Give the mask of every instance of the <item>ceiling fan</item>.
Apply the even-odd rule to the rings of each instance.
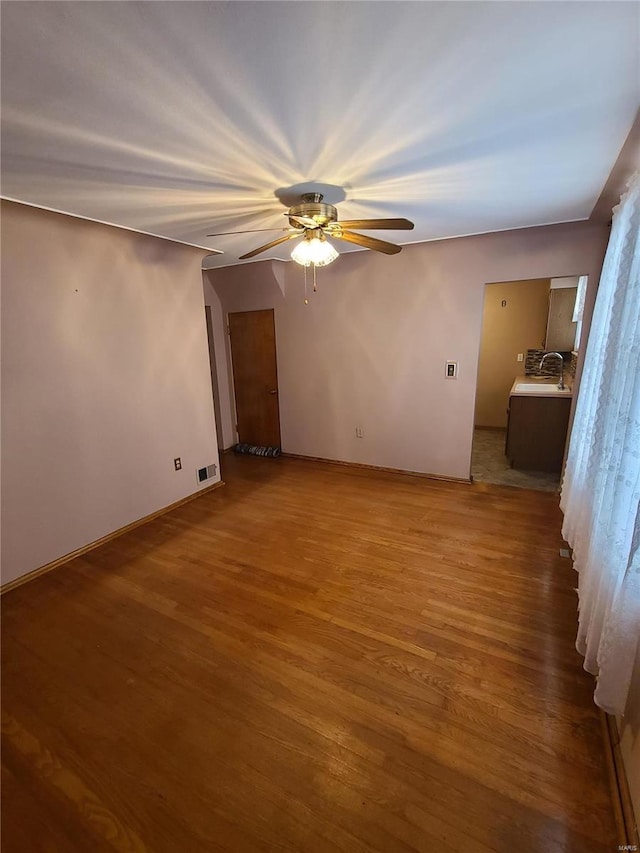
[[[350,220],[339,222],[336,207],[323,202],[323,193],[306,193],[301,196],[302,202],[290,208],[286,214],[290,228],[258,229],[246,231],[225,232],[206,235],[212,237],[263,231],[286,231],[285,235],[263,245],[241,256],[239,260],[249,259],[280,244],[293,239],[300,239],[291,254],[293,260],[304,266],[324,266],[336,259],[338,254],[334,247],[327,241],[327,237],[345,241],[369,249],[391,255],[400,252],[402,247],[395,244],[355,232],[351,229],[376,230],[413,230],[414,223],[404,218]]]

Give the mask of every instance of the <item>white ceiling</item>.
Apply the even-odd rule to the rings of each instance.
[[[234,264],[239,255],[278,236],[277,232],[206,239],[211,231],[282,227],[291,187],[312,182],[328,185],[325,201],[338,202],[340,219],[404,215],[417,223],[414,232],[376,232],[400,243],[587,218],[611,170],[640,104],[640,4],[623,2],[41,2],[3,2],[2,7],[2,194],[7,197],[224,251],[206,262],[207,267]],[[288,257],[289,248],[280,247],[260,257]],[[340,242],[341,252],[356,248]]]

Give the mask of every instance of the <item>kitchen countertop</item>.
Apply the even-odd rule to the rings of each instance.
[[[548,377],[528,376],[520,375],[515,378],[513,385],[510,391],[510,396],[545,397],[572,398],[571,378],[564,380],[569,390],[561,391],[556,388],[559,381],[559,377]],[[546,386],[539,389],[533,389],[525,391],[516,390],[517,384],[525,383],[531,385],[537,385]],[[547,387],[552,384],[553,388]]]

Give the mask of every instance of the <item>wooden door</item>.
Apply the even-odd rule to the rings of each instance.
[[[239,442],[262,446],[280,447],[280,431],[274,317],[273,309],[233,313],[229,314],[229,327],[238,435]]]

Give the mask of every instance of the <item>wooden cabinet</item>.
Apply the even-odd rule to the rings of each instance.
[[[517,469],[553,472],[560,472],[564,455],[571,403],[571,397],[541,396],[519,396],[511,395],[509,404],[506,449],[506,455],[512,467]]]

